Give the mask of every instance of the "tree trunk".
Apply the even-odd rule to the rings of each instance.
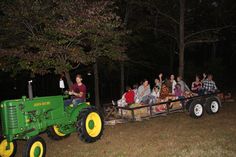
[[[120,68],[121,72],[120,70],[121,74],[120,73],[121,78],[121,88],[120,92],[121,96],[123,95],[124,91],[124,85],[125,87],[124,82],[125,81],[124,76],[125,75],[124,72],[125,74],[124,67],[124,61],[121,61],[120,64],[121,68],[120,66],[121,70]]]
[[[98,65],[97,61],[96,61],[93,66],[94,72],[94,82],[95,88],[94,86],[95,90],[94,89],[95,93],[95,104],[98,110],[100,111],[101,107],[100,105],[100,101],[99,86],[99,78],[98,69]]]
[[[124,21],[125,27],[127,28],[129,16],[131,11],[133,10],[131,10],[131,6],[129,2],[130,1],[127,1],[125,14]]]
[[[71,75],[70,77],[69,71],[65,71],[67,72],[63,72],[65,73],[65,77],[67,82],[68,87],[70,88],[73,84],[72,80],[71,79]]]
[[[179,76],[185,77],[184,76],[184,52],[185,48],[184,39],[184,15],[185,7],[184,3],[185,5],[185,0],[180,0],[180,16],[179,31],[179,42],[180,40],[179,45]]]
[[[120,72],[121,82],[120,95],[122,96],[124,92],[125,80],[125,76],[124,72],[125,74],[124,67],[124,61],[122,60],[120,60],[120,67],[121,65],[120,69],[121,68],[120,70],[121,74]],[[128,23],[128,21],[131,9],[131,5],[130,5],[129,1],[127,1],[126,8],[126,10],[124,20],[124,24],[127,29]]]
[[[169,69],[171,74],[175,73],[174,72],[174,66],[175,56],[175,52],[176,48],[175,50],[176,46],[176,43],[173,41],[171,41],[170,56],[170,60],[169,67],[170,65]]]

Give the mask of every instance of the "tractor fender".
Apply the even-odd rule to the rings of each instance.
[[[85,108],[86,108],[91,106],[87,104],[89,103],[83,102],[85,103],[81,103],[74,107],[73,108],[72,112],[71,110],[70,116],[71,118],[70,119],[74,122],[76,122],[81,111]]]

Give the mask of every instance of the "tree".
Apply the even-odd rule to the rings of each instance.
[[[186,47],[193,45],[191,44],[204,43],[209,43],[213,42],[213,43],[218,41],[218,32],[225,28],[229,27],[227,26],[218,27],[214,25],[213,28],[205,28],[203,29],[201,27],[206,27],[208,26],[204,25],[206,26],[202,26],[196,29],[202,29],[199,32],[199,30],[195,31],[196,27],[191,28],[189,22],[190,24],[189,19],[194,19],[196,15],[191,14],[191,13],[193,9],[190,6],[187,15],[191,17],[184,17],[186,16],[185,11],[186,13],[185,0],[180,0],[179,3],[179,11],[180,9],[179,17],[179,21],[177,20],[173,17],[162,12],[158,10],[157,12],[163,16],[164,16],[174,23],[176,24],[179,29],[179,36],[178,34],[174,35],[172,32],[172,34],[166,31],[162,31],[164,32],[170,37],[176,40],[179,46],[179,74],[180,76],[184,76],[184,61],[185,63],[184,56]],[[185,30],[185,22],[186,24],[187,23],[189,27]],[[195,1],[192,5],[196,6],[197,5]],[[198,3],[202,3],[201,1],[197,2]],[[206,11],[205,14],[207,13]],[[186,22],[185,21],[187,18]]]
[[[179,75],[184,75],[184,65],[185,51],[187,48],[197,44],[208,43],[214,43],[219,41],[219,32],[224,29],[228,28],[227,24],[215,21],[215,16],[218,16],[215,11],[218,6],[223,5],[216,0],[214,5],[212,1],[183,1],[185,0],[173,1],[169,0],[163,1],[151,0],[145,1],[135,0],[137,1],[132,0],[128,2],[132,5],[132,10],[130,17],[132,21],[128,26],[137,36],[137,32],[144,32],[144,36],[151,31],[155,36],[157,44],[166,41],[165,46],[168,47],[175,47],[170,50],[172,54],[177,52],[179,59]],[[171,58],[174,56],[170,54]],[[142,31],[146,29],[146,32]],[[160,51],[155,53],[161,53]],[[169,64],[173,66],[173,63]]]
[[[10,36],[6,33],[2,39],[0,40],[4,42],[11,41],[6,45],[1,45],[0,54],[2,59],[0,65],[1,69],[14,72],[18,72],[23,70],[27,70],[34,74],[44,74],[52,72],[58,74],[65,73],[65,75],[68,85],[72,84],[69,73],[70,70],[77,69],[80,64],[86,64],[95,63],[99,57],[107,57],[115,60],[121,58],[125,49],[123,37],[124,37],[126,33],[123,28],[121,19],[114,13],[115,6],[112,1],[104,0],[91,1],[77,0],[65,1],[61,0],[57,1],[44,1],[16,0],[11,2],[7,1],[1,2],[1,10],[2,10],[5,23],[3,26],[4,32],[13,32],[17,30],[19,37],[19,43],[13,44],[16,40],[11,40],[13,36]],[[9,64],[13,64],[15,66],[9,66]]]
[[[185,47],[184,43],[185,45],[184,40],[185,36],[184,35],[184,18],[185,4],[185,0],[180,0],[180,18],[179,22],[180,20],[179,25],[179,75],[183,77],[184,75],[184,53]]]

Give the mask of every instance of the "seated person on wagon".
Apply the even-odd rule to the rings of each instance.
[[[181,90],[183,93],[187,91],[191,91],[190,90],[188,86],[183,80],[181,76],[178,76],[177,79],[177,83],[181,86]]]
[[[202,81],[201,83],[200,79],[198,75],[196,75],[194,83],[193,81],[192,84],[191,88],[192,92],[196,94],[200,94],[202,87]]]
[[[157,78],[154,80],[155,86],[159,88],[160,90],[162,83],[162,78],[163,74],[161,72],[159,75],[159,78]]]
[[[138,85],[139,84],[134,84],[133,87],[132,91],[133,90],[135,95],[134,99],[135,101],[137,97]]]
[[[214,81],[213,80],[213,75],[212,74],[208,74],[207,79],[203,81],[203,90],[204,94],[216,93],[215,92],[217,91],[217,87]]]
[[[149,102],[149,97],[151,93],[150,87],[149,83],[147,79],[144,79],[144,80],[143,84],[139,86],[137,93],[137,99],[134,101],[137,103],[147,103],[148,100]]]
[[[181,76],[178,76],[177,79],[177,83],[179,84],[183,95],[181,96],[187,97],[191,97],[193,95],[188,86],[183,80]]]
[[[126,92],[123,94],[121,99],[117,101],[117,105],[121,107],[125,107],[126,106],[134,103],[135,92],[132,90],[130,86],[127,86],[126,88]]]
[[[166,85],[169,89],[170,93],[174,94],[174,90],[175,86],[177,83],[175,80],[175,76],[172,74],[171,74],[169,79],[165,82]]]
[[[158,99],[160,96],[160,87],[158,86],[154,86],[154,87],[150,96],[149,104],[156,104]]]
[[[75,105],[79,105],[78,104],[86,101],[86,87],[82,82],[82,76],[79,74],[77,74],[76,77],[76,83],[73,84],[70,89],[69,94],[70,96],[71,94],[71,98],[67,100],[64,101],[65,106],[67,106],[71,104]]]
[[[160,96],[158,100],[158,104],[159,103],[168,101],[168,98],[170,94],[173,94],[171,93],[170,93],[169,89],[165,83],[163,83],[161,87],[160,94]],[[161,105],[157,105],[156,108],[156,112],[166,111],[165,110],[167,109],[166,104],[159,104]]]
[[[175,92],[175,97],[176,95],[177,99],[181,99],[185,98],[184,95],[184,93],[181,88],[181,84],[177,83],[174,90]],[[181,106],[185,103],[184,102],[182,99],[181,102],[182,103],[176,102],[173,104],[178,104],[178,106],[183,107]]]
[[[176,98],[177,96],[179,100],[179,98],[183,98],[183,92],[181,88],[181,85],[178,83],[177,83],[174,90]]]
[[[132,90],[130,86],[127,86],[126,88],[126,92],[123,94],[121,99],[116,102],[113,100],[112,99],[112,103],[115,107],[116,105],[120,107],[125,107],[125,106],[133,104],[135,99],[135,94],[134,90]],[[118,113],[121,114],[122,114],[122,113],[121,109],[118,109]]]

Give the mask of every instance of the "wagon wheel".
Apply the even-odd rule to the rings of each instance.
[[[210,114],[215,114],[219,111],[220,107],[220,103],[219,99],[218,99],[215,97],[211,97],[207,99],[206,102],[205,108],[207,113]]]
[[[23,156],[26,157],[45,157],[46,151],[46,144],[44,140],[40,137],[38,136],[36,136],[27,141],[26,147],[24,148],[23,152]]]
[[[99,112],[98,112],[96,108],[92,107],[88,107],[88,108],[83,109],[80,114],[78,120],[77,127],[78,125],[77,131],[78,129],[78,134],[81,140],[87,143],[91,143],[96,141],[101,138],[101,137],[103,133],[104,126],[103,119]]]
[[[70,136],[70,134],[64,134],[64,133],[60,131],[60,127],[56,126],[58,125],[54,125],[50,127],[49,128],[47,131],[48,137],[49,137],[54,140],[60,140],[66,137]]]
[[[15,156],[17,149],[17,145],[16,141],[10,142],[10,146],[11,147],[7,148],[7,140],[3,138],[0,138],[0,156],[3,157],[11,157]]]
[[[193,99],[189,99],[191,100],[187,100],[186,102],[185,109],[188,111],[186,112],[190,112],[189,108],[190,110],[190,106],[193,101]]]
[[[204,109],[202,104],[201,101],[197,100],[195,100],[191,102],[189,109],[190,116],[197,119],[198,118],[202,117],[202,116],[204,113]]]

